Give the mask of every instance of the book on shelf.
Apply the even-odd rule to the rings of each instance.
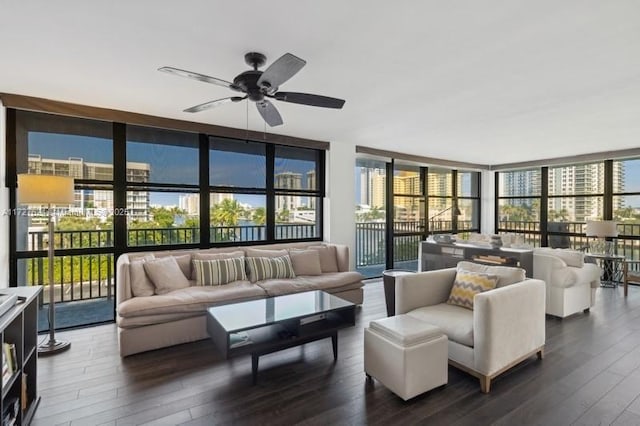
[[[21,408],[24,412],[27,408],[27,394],[28,396],[27,387],[27,374],[23,374],[22,376],[21,393],[21,400],[20,398],[21,404]]]
[[[17,370],[16,353],[16,349],[15,344],[5,342],[3,345],[3,359],[7,361],[8,367],[11,374],[12,374]]]
[[[245,332],[239,332],[237,333],[233,333],[229,335],[229,346],[230,348],[234,348],[246,345],[253,343],[250,338],[248,334]]]

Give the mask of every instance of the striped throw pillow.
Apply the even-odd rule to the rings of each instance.
[[[455,279],[449,298],[446,303],[473,310],[474,302],[474,295],[496,288],[498,277],[495,275],[466,271],[462,270],[458,270]]]
[[[240,258],[203,260],[195,259],[193,261],[195,278],[198,286],[212,286],[223,285],[233,281],[243,280],[247,279],[244,262],[244,257],[238,257]]]
[[[282,256],[269,258],[270,257],[245,257],[249,278],[251,282],[261,281],[266,279],[279,278],[295,278],[296,276],[292,264],[291,259],[289,255]]]

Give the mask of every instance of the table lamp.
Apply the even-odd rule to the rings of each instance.
[[[54,224],[52,218],[52,205],[70,205],[74,203],[74,180],[70,177],[62,176],[18,174],[18,204],[47,205],[48,231],[48,263],[49,297],[49,341],[41,344],[37,347],[40,355],[52,354],[66,350],[70,347],[70,342],[56,340],[55,335],[54,280]]]
[[[611,245],[605,239],[605,238],[618,236],[617,227],[617,222],[612,220],[599,220],[595,221],[586,221],[586,237],[596,237],[599,239],[598,244],[603,249],[600,251],[607,255],[613,255]]]

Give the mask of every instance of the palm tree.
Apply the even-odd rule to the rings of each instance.
[[[212,224],[219,226],[237,226],[240,217],[244,212],[244,210],[237,200],[225,199],[214,206],[211,214]]]

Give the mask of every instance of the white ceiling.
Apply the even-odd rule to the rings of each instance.
[[[204,0],[177,1],[161,0],[110,1],[62,0],[0,0],[0,91],[227,126],[246,128],[246,104],[232,104],[197,114],[182,113],[185,107],[235,94],[225,88],[159,73],[156,68],[165,65],[191,70],[228,80],[247,69],[242,56],[250,50],[267,54],[267,65],[287,51],[307,60],[307,66],[282,86],[282,90],[315,93],[347,99],[343,111],[277,103],[286,124],[271,130],[275,133],[347,143],[459,161],[494,164],[640,147],[640,2],[636,0],[466,0],[434,1],[330,0],[226,1]],[[247,119],[251,130],[263,130],[263,123],[252,104]]]

